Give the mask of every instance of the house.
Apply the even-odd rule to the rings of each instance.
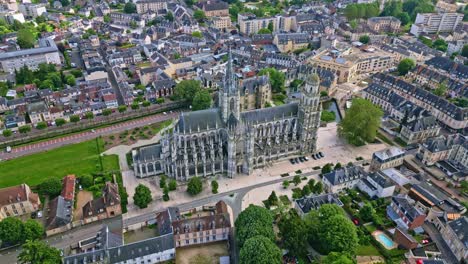
[[[392,146],[383,150],[375,152],[373,154],[370,166],[370,170],[373,171],[383,170],[389,168],[397,167],[402,165],[404,159],[405,153],[406,152],[401,149],[397,147]]]
[[[458,260],[459,261],[468,260],[468,217],[464,216],[452,221],[448,222],[445,227],[440,230],[442,237],[447,244],[449,248]]]
[[[331,193],[338,193],[347,189],[351,189],[355,187],[362,178],[367,176],[367,174],[362,167],[358,166],[348,166],[338,169],[324,175],[322,179],[324,186],[327,191]]]
[[[427,139],[424,143],[420,145],[417,156],[425,165],[430,166],[435,165],[439,161],[447,160],[456,165],[459,165],[463,167],[468,167],[468,141],[464,135],[458,134],[452,134],[447,136],[443,135],[436,137]]]
[[[121,214],[120,197],[117,184],[116,184],[107,181],[103,189],[103,196],[94,200],[90,201],[83,206],[83,221],[86,223],[90,223],[95,221],[104,219],[116,216]]]
[[[397,227],[395,230],[393,237],[393,240],[400,246],[408,250],[410,250],[416,248],[419,244],[415,239],[415,238],[408,233],[407,230],[402,229]]]
[[[47,236],[53,235],[71,229],[71,225],[73,215],[73,211],[75,194],[76,179],[75,175],[68,175],[62,179],[62,190],[60,195],[49,202],[48,208],[48,212],[46,220],[46,232]]]
[[[38,194],[32,192],[29,186],[25,184],[21,184],[21,185],[0,189],[0,204],[1,208],[0,213],[0,220],[10,216],[17,216],[26,214],[31,213],[36,211],[40,209],[41,203]]]
[[[387,216],[397,224],[401,228],[405,230],[413,230],[416,228],[421,227],[424,222],[426,218],[426,214],[418,207],[416,206],[416,202],[407,196],[402,195],[392,196],[391,203],[387,208]]]
[[[366,193],[371,197],[376,197],[380,198],[391,197],[395,190],[395,185],[389,178],[385,176],[382,172],[378,171],[379,172],[374,172],[367,175],[367,177],[363,177],[357,185],[360,190]]]
[[[327,194],[313,195],[305,196],[299,199],[295,199],[295,208],[300,216],[303,216],[312,210],[317,210],[324,204],[335,204],[341,207],[343,206],[343,204],[340,200],[337,194],[331,193],[325,193]]]
[[[425,116],[407,123],[401,125],[400,138],[408,144],[419,143],[424,141],[432,137],[437,137],[440,132],[440,127],[437,122],[436,118],[431,115],[429,116]]]
[[[226,240],[228,240],[231,229],[230,217],[227,210],[227,206],[223,201],[219,201],[214,207],[213,209],[206,211],[198,211],[193,212],[191,217],[176,215],[176,219],[172,219],[172,227],[174,234],[174,242],[176,247],[183,247]]]

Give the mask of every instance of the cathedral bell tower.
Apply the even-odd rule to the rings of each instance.
[[[240,95],[238,87],[238,81],[233,69],[232,62],[232,55],[230,49],[229,51],[228,60],[227,64],[224,78],[223,83],[223,89],[219,93],[219,98],[220,106],[222,114],[222,118],[225,123],[227,123],[231,115],[232,114],[238,121],[240,117]]]
[[[301,135],[302,147],[301,151],[304,153],[312,153],[316,151],[317,131],[320,125],[321,104],[320,103],[319,88],[320,80],[317,74],[313,73],[306,74],[306,76],[303,84],[301,94],[299,105],[299,119],[301,131]]]

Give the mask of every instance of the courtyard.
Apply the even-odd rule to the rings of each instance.
[[[227,244],[227,242],[218,242],[206,244],[199,246],[182,247],[177,249],[176,258],[175,263],[180,264],[218,264],[220,256],[228,256],[229,254]]]

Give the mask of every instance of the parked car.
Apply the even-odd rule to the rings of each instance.
[[[294,159],[290,159],[291,164],[295,164],[295,163]]]
[[[43,214],[43,212],[42,211],[38,211],[37,214],[37,218],[42,218]]]
[[[318,155],[320,155],[321,158],[325,157],[323,156],[325,155],[321,152],[319,152]]]
[[[308,161],[310,159],[306,156],[303,157],[305,161]]]

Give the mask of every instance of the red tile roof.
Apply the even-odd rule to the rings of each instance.
[[[75,184],[75,179],[76,181],[75,175],[67,175],[67,176],[63,178],[62,187],[62,191],[61,195],[63,196],[65,200],[69,200],[72,201],[74,200]]]

